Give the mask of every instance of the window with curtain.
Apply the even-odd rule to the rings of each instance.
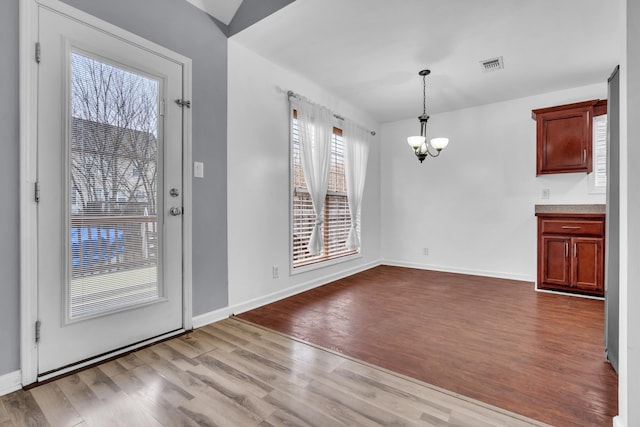
[[[291,141],[292,181],[292,263],[294,268],[306,266],[350,255],[359,253],[359,249],[348,249],[345,244],[351,228],[351,219],[348,202],[345,176],[344,145],[341,129],[334,127],[331,140],[331,146],[328,188],[323,211],[323,247],[320,253],[313,255],[309,253],[308,247],[313,227],[316,222],[316,218],[310,194],[307,188],[302,164],[297,112],[293,110]]]

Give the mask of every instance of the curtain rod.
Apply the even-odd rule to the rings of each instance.
[[[294,97],[302,100],[308,102],[312,102],[305,97],[292,91],[293,90],[289,90],[285,93],[287,93],[288,97]],[[334,117],[339,120],[343,121],[346,119],[330,110]],[[376,133],[375,131],[364,128],[363,128],[373,136],[375,137]]]

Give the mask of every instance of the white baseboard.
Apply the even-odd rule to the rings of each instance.
[[[0,396],[8,394],[22,388],[21,377],[21,371],[20,370],[12,372],[0,376]]]
[[[209,324],[217,322],[226,318],[232,315],[234,311],[232,307],[225,307],[220,309],[212,311],[199,315],[193,317],[192,323],[192,327],[195,329],[205,326]]]
[[[326,284],[352,275],[360,272],[380,265],[380,262],[376,261],[334,274],[329,275],[294,286],[268,295],[199,315],[193,317],[193,327],[198,328],[224,319],[234,314],[238,314],[263,306],[300,293]]]
[[[536,287],[535,289],[537,292],[555,294],[565,296],[575,297],[587,299],[591,299],[600,300],[604,301],[606,299],[603,297],[589,295],[577,294],[566,292],[543,289],[540,289]]]
[[[613,419],[613,427],[626,427],[620,417],[621,416],[615,416]]]
[[[535,283],[536,278],[532,276],[510,273],[497,272],[459,268],[445,266],[422,264],[389,259],[381,260],[381,264],[386,265],[436,271],[461,274],[473,275],[487,277],[515,280]]]

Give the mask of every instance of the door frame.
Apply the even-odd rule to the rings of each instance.
[[[81,22],[182,65],[183,69],[183,99],[192,100],[192,61],[188,58],[70,6],[57,0],[19,0],[20,28],[19,40],[20,94],[20,247],[20,357],[22,386],[38,381],[38,349],[35,339],[35,325],[38,318],[38,258],[37,205],[34,194],[37,175],[37,134],[38,66],[35,59],[35,47],[38,40],[38,7],[42,6]],[[182,150],[183,164],[183,235],[182,239],[183,261],[182,274],[183,308],[183,330],[192,330],[192,140],[192,117],[190,108],[183,108]],[[101,357],[106,358],[148,344],[150,340]],[[85,364],[94,363],[101,358],[96,358]]]

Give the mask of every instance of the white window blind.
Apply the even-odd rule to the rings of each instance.
[[[158,274],[157,185],[157,143],[159,81],[117,67],[74,51],[71,55],[70,98],[71,109],[68,189],[70,188],[68,234],[69,244],[68,249],[67,316],[70,320],[98,315],[149,302],[161,296]]]
[[[329,182],[324,211],[324,246],[321,253],[315,256],[308,253],[307,247],[315,221],[315,216],[310,195],[306,186],[300,155],[300,146],[297,122],[294,110],[294,117],[292,121],[291,155],[292,161],[292,263],[294,268],[313,264],[357,253],[357,250],[349,250],[344,246],[351,226],[345,180],[344,161],[344,148],[341,129],[333,128]]]
[[[593,160],[592,172],[589,177],[589,189],[590,193],[605,193],[607,184],[607,114],[594,117],[593,122],[593,136],[592,140]]]

